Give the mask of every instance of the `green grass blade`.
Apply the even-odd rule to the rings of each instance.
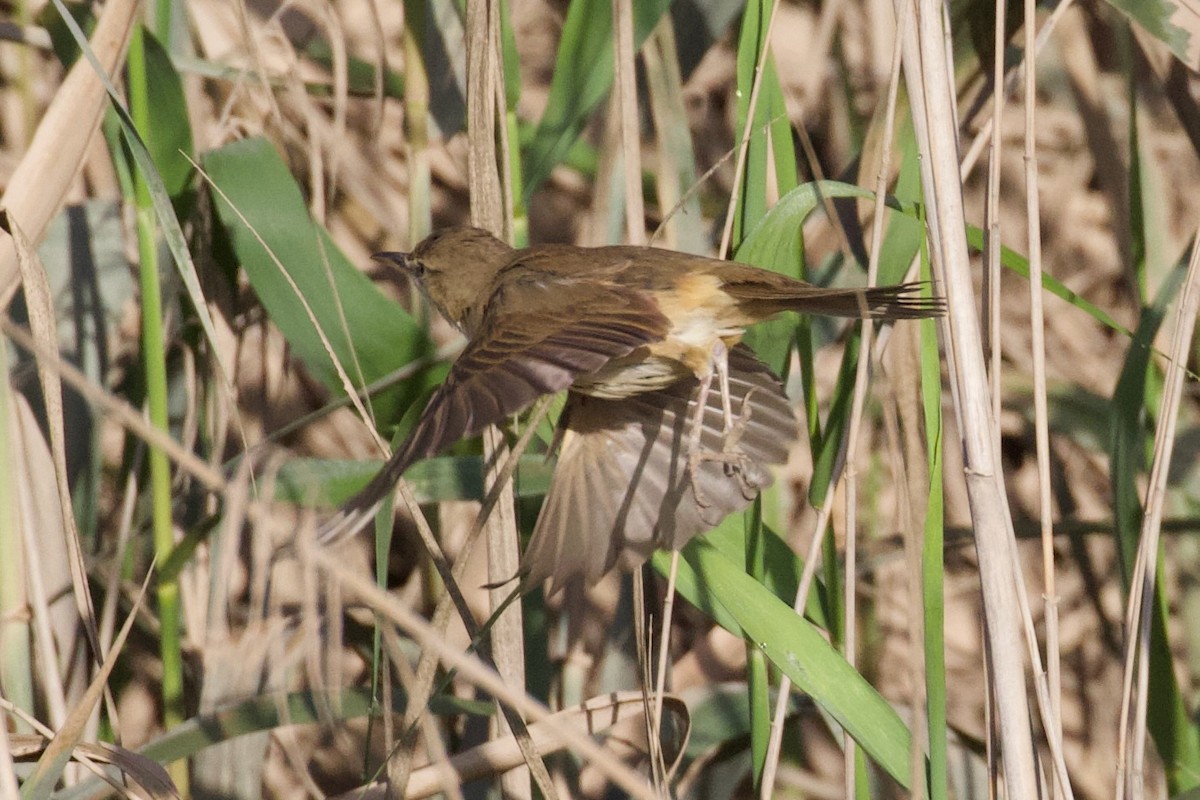
[[[738,249],[748,231],[767,214],[771,198],[784,196],[797,185],[795,153],[792,144],[792,134],[783,93],[773,59],[769,54],[765,61],[756,104],[753,113],[742,184],[737,198],[731,242],[734,250]],[[742,22],[737,57],[737,84],[738,88],[737,131],[743,131],[750,113],[749,103],[764,49],[769,45],[766,40],[768,23],[775,0],[753,0],[747,3]],[[803,272],[796,272],[793,277],[802,277]]]
[[[943,438],[941,362],[936,320],[922,320],[921,325],[921,392],[925,424],[930,494],[926,509],[921,584],[924,621],[924,651],[928,752],[929,800],[945,800],[948,796],[948,742],[945,637],[944,581],[945,575],[944,551]],[[931,275],[928,254],[922,249],[922,278],[929,279]]]
[[[133,173],[134,201],[137,213],[143,365],[146,387],[148,413],[151,424],[163,432],[169,432],[165,331],[155,218],[150,186],[142,171]],[[162,663],[161,687],[163,724],[168,731],[186,718],[182,648],[182,609],[179,586],[176,577],[160,577],[155,586],[158,607],[160,656]],[[171,478],[170,464],[164,449],[150,445],[148,459],[152,530],[155,560],[160,563],[170,560],[175,545],[172,518]],[[135,25],[128,54],[130,110],[139,132],[148,137],[153,127],[147,61],[146,32],[143,26]],[[187,787],[188,767],[185,761],[171,764],[171,776],[177,785]]]
[[[579,136],[591,114],[608,93],[613,79],[612,24],[612,0],[575,0],[569,6],[557,54],[554,75],[545,112],[525,152],[524,200],[528,204],[529,197],[548,177],[551,171],[565,156]],[[669,0],[641,0],[633,4],[635,48],[639,48],[670,5]]]
[[[147,149],[162,179],[164,189],[171,198],[178,200],[193,185],[195,171],[188,157],[194,152],[192,135],[182,81],[168,53],[154,36],[144,31],[143,42],[146,98],[153,111],[145,120],[146,126],[141,132]]]

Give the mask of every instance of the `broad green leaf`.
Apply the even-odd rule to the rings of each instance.
[[[336,506],[348,499],[365,486],[381,467],[379,460],[363,460],[355,461],[299,458],[290,460],[279,472],[276,495],[277,499],[300,504]],[[405,480],[417,500],[422,504],[456,500],[479,500],[483,498],[483,457],[475,455],[433,457],[416,463],[405,474]],[[525,455],[520,458],[519,479],[514,487],[519,497],[537,497],[545,494],[553,467],[542,455]]]
[[[846,730],[883,769],[905,788],[911,787],[909,772],[910,733],[891,705],[828,643],[820,631],[806,620],[795,614],[789,606],[742,571],[741,567],[702,538],[683,550],[679,578],[685,579],[726,612],[713,618],[725,628],[724,620],[732,618],[737,626],[730,631],[747,637],[781,670],[790,677],[797,689],[808,694]]]
[[[793,602],[805,563],[780,536],[765,525],[762,534],[765,557],[765,571],[760,583],[782,601],[789,604]],[[704,536],[707,545],[723,555],[733,563],[737,563],[744,558],[747,533],[739,515],[732,515],[718,527]],[[677,588],[677,593],[711,616],[725,613],[723,607],[714,603],[712,596],[700,591],[696,582],[689,582],[685,588],[681,583]],[[817,581],[809,598],[805,611],[806,616],[821,628],[827,625],[823,586]],[[671,558],[669,553],[661,551],[656,553],[652,562],[655,569],[665,576],[669,573]],[[727,614],[718,623],[736,632],[737,624],[733,617]]]
[[[1195,4],[1178,0],[1107,0],[1111,5],[1136,22],[1149,33],[1164,43],[1176,57],[1192,70],[1200,69],[1200,9]]]
[[[215,186],[214,199],[219,216],[228,231],[235,252],[259,298],[295,353],[316,377],[337,396],[344,393],[337,371],[310,317],[310,311],[351,381],[361,387],[432,353],[431,345],[422,329],[403,308],[385,297],[334,245],[327,232],[312,220],[294,179],[270,142],[256,138],[232,143],[205,155],[204,166]],[[394,422],[432,380],[428,370],[421,379],[408,382],[371,399],[379,424]]]

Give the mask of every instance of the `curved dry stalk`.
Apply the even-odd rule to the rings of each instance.
[[[512,707],[534,722],[545,722],[548,729],[561,738],[582,757],[594,764],[607,778],[634,797],[644,800],[656,800],[656,796],[643,777],[626,766],[586,735],[570,729],[551,719],[553,715],[544,705],[521,692],[515,691],[496,673],[476,658],[458,651],[447,642],[437,628],[369,580],[347,568],[331,555],[315,550],[311,555],[314,563],[348,592],[394,623],[418,644],[423,652],[455,669],[460,676],[497,698],[501,704]]]

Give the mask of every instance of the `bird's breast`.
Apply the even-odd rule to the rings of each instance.
[[[716,275],[703,273],[690,273],[675,279],[673,290],[660,293],[658,299],[660,310],[673,324],[663,343],[652,346],[656,354],[682,362],[696,375],[707,374],[712,353],[719,341],[730,347],[739,341],[744,332],[744,325],[735,300],[724,291],[722,281]]]

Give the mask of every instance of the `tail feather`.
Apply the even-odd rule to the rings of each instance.
[[[725,286],[726,290],[750,308],[755,316],[766,317],[785,311],[846,317],[880,319],[914,319],[940,316],[945,313],[945,302],[940,298],[924,296],[919,293],[928,284],[917,282],[887,286],[860,288],[822,288],[796,281],[783,286],[776,284],[735,284]]]

